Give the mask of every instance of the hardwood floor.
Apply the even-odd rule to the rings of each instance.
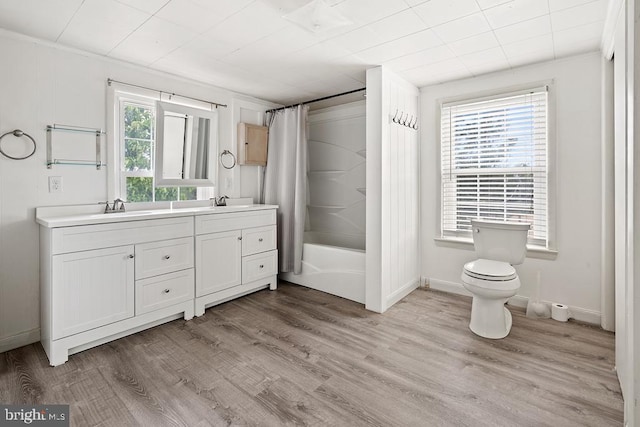
[[[188,322],[177,320],[72,356],[66,364],[51,369],[39,343],[0,354],[0,403],[69,403],[72,425],[156,426],[267,425],[482,426],[601,426],[622,424],[622,398],[614,369],[614,334],[582,324],[529,319],[520,311],[513,310],[514,326],[506,340],[479,339],[467,329],[471,299],[418,289],[383,315],[365,311],[361,305],[306,288],[282,283],[277,291],[262,291],[208,310],[204,316]]]

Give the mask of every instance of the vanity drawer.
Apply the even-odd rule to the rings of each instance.
[[[276,225],[271,226],[255,228],[242,230],[242,255],[251,255],[276,249]]]
[[[191,267],[190,269],[180,271],[146,279],[136,281],[135,296],[135,309],[136,315],[146,313],[176,304],[194,298],[194,271]]]
[[[135,248],[135,272],[136,280],[156,276],[163,274],[194,267],[194,246],[193,237],[169,240],[136,245]]]
[[[56,228],[52,230],[52,254],[65,253],[142,243],[192,236],[194,228],[193,217],[177,217],[177,218],[131,221],[103,224],[87,225]]]
[[[251,211],[201,215],[195,217],[195,231],[196,235],[218,232],[271,225],[276,225],[276,213],[275,209],[267,209],[265,210]]]
[[[277,274],[277,250],[243,257],[242,260],[242,283],[244,284],[267,277]]]

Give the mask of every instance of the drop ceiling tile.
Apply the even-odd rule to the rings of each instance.
[[[251,44],[246,46],[256,50],[262,50],[271,57],[278,58],[310,47],[317,44],[322,41],[315,35],[296,26],[291,25],[286,27]]]
[[[149,64],[154,62],[176,49],[184,45],[188,42],[196,37],[196,33],[192,32],[185,28],[158,18],[152,17],[108,54],[110,56],[141,64]]]
[[[409,8],[409,5],[403,0],[347,0],[337,4],[335,8],[347,18],[356,24],[353,29],[360,25],[365,25],[379,20]]]
[[[419,17],[412,9],[407,9],[407,10],[400,12],[370,24],[368,26],[375,33],[385,41],[391,41],[404,36],[426,29],[424,22]]]
[[[363,26],[359,28],[331,39],[333,41],[340,44],[351,52],[354,53],[385,43],[387,41],[378,34],[369,26]]]
[[[465,78],[472,77],[472,75],[469,71],[459,59],[456,58],[440,62],[423,67],[406,70],[399,74],[418,87],[422,87],[440,82]]]
[[[460,60],[470,72],[476,75],[509,68],[509,64],[505,55],[501,47],[497,47],[495,48],[469,54],[459,57]]]
[[[521,65],[554,58],[553,36],[550,33],[545,35],[531,38],[513,43],[508,44],[501,46],[504,52],[511,65]]]
[[[277,10],[259,1],[255,1],[249,6],[234,14],[203,34],[204,37],[215,42],[220,41],[239,46],[243,46],[256,41],[266,36],[274,33],[290,24],[280,16]]]
[[[82,4],[83,0],[62,0],[54,2],[50,1],[32,0],[21,0],[19,1],[4,1],[0,2],[0,27],[20,33],[48,40],[55,41],[65,28],[68,23]]]
[[[298,68],[292,65],[284,66],[281,64],[268,63],[263,67],[256,71],[260,76],[275,81],[285,82],[290,85],[302,88],[311,80],[317,80],[317,76],[308,73],[308,70]]]
[[[434,27],[475,13],[480,11],[476,0],[432,0],[412,8],[422,19],[426,23],[428,27]]]
[[[397,72],[404,71],[409,69],[421,67],[453,58],[456,56],[452,50],[447,45],[442,45],[415,53],[397,58],[384,63],[384,65]]]
[[[171,1],[169,0],[115,0],[120,3],[150,14],[154,14],[164,6]]]
[[[202,36],[198,36],[188,42],[174,51],[175,52],[179,51],[184,55],[200,56],[215,59],[219,59],[231,53],[239,48],[237,45],[224,42],[213,42]]]
[[[604,27],[604,21],[601,21],[572,28],[554,33],[554,46],[556,57],[566,56],[579,53],[600,50],[601,35]]]
[[[479,5],[482,10],[488,9],[502,4],[508,3],[514,1],[512,0],[477,0],[477,1]]]
[[[433,28],[433,30],[442,41],[449,43],[487,32],[491,30],[482,12],[464,17],[441,25]]]
[[[405,0],[405,1],[409,6],[413,7],[431,0]]]
[[[104,55],[110,51],[151,17],[151,15],[112,0],[86,0],[71,21],[58,40],[61,43]]]
[[[379,65],[389,60],[420,51],[429,48],[442,45],[442,42],[431,29],[429,29],[383,44],[357,53],[356,56],[370,65]]]
[[[417,69],[413,69],[400,73],[399,75],[411,83],[415,86],[419,88],[434,85],[443,82],[442,77],[440,76],[433,76],[428,74],[424,72],[418,72]],[[470,77],[472,74],[467,73],[466,77]],[[417,125],[420,126],[420,123]]]
[[[544,15],[549,14],[548,2],[544,0],[516,0],[485,10],[484,13],[491,27],[495,29],[503,27]]]
[[[546,34],[551,33],[551,21],[549,15],[545,15],[530,20],[524,21],[511,25],[497,29],[494,31],[497,38],[501,44],[507,44],[534,37]]]
[[[471,53],[489,49],[499,46],[499,43],[493,31],[490,31],[473,36],[450,43],[447,45],[455,54],[459,56]]]
[[[330,65],[335,62],[339,58],[347,56],[352,54],[349,50],[331,40],[327,40],[293,53],[286,56],[293,57],[299,62],[306,63],[325,63]]]
[[[362,83],[348,76],[338,73],[334,75],[328,76],[328,78],[322,81],[324,84],[321,90],[331,92],[328,94],[336,94],[358,89],[363,87]]]
[[[606,16],[607,10],[607,4],[606,0],[599,0],[572,8],[559,11],[551,14],[551,20],[553,31],[560,31],[594,22],[603,21]]]
[[[565,9],[571,8],[594,1],[595,0],[548,0],[549,2],[550,12],[554,12]]]
[[[250,4],[251,0],[237,0],[230,2],[227,0],[210,0],[206,1],[190,0],[171,0],[168,4],[156,13],[156,17],[158,17],[175,24],[181,25],[193,31],[200,33],[209,29]]]

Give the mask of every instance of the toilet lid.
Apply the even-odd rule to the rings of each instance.
[[[487,280],[498,280],[502,281],[506,280],[510,280],[517,277],[514,267],[505,262],[483,259],[479,259],[465,264],[464,269],[465,273],[472,277]]]

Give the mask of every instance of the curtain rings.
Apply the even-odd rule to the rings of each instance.
[[[225,149],[220,155],[220,162],[222,166],[226,169],[231,169],[235,167],[236,165],[236,158],[234,154],[230,151]],[[231,161],[225,163],[225,156],[229,156],[231,157]],[[227,164],[232,163],[229,165]]]
[[[16,130],[10,131],[5,133],[0,136],[0,153],[6,157],[13,160],[23,160],[28,158],[32,156],[36,151],[36,143],[34,139],[28,134],[18,129],[14,129]],[[29,139],[33,145],[33,149],[28,155],[21,157],[17,157],[9,155],[2,150],[1,142],[4,137],[10,134],[16,137],[25,137]]]

